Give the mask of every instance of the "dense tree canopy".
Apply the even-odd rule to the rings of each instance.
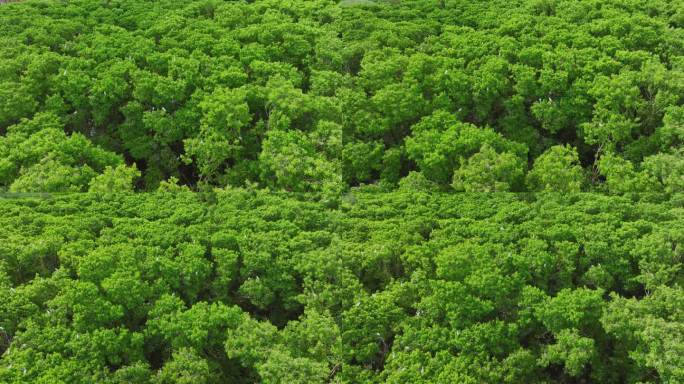
[[[317,192],[332,196],[359,184],[379,184],[390,190],[412,172],[420,172],[442,190],[579,191],[683,191],[684,95],[684,15],[681,1],[593,0],[525,0],[476,2],[459,0],[380,0],[248,1],[35,0],[2,5],[0,24],[0,189],[15,191],[86,191],[91,180],[108,166],[133,165],[142,173],[134,188],[151,191],[172,177],[190,188],[258,185],[284,191]],[[473,176],[491,165],[493,174]]]
[[[592,194],[444,194],[417,192],[379,193],[367,188],[346,195],[337,208],[310,202],[308,195],[282,195],[256,190],[228,190],[207,194],[184,192],[148,194],[74,194],[57,197],[28,197],[0,200],[0,382],[207,383],[365,383],[450,382],[494,383],[595,382],[606,383],[681,382],[684,378],[684,296],[681,263],[684,238],[684,201],[655,195],[630,198]]]
[[[8,3],[0,0],[0,383],[214,384],[223,383],[683,383],[684,377],[684,3],[680,0],[72,0],[30,0]]]

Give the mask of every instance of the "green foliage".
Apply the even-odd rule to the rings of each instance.
[[[376,186],[356,189],[333,207],[315,200],[316,195],[281,194],[259,190],[228,189],[208,195],[183,192],[145,194],[109,193],[107,200],[94,193],[0,199],[0,380],[4,382],[206,383],[291,382],[449,382],[456,378],[464,382],[570,382],[637,383],[652,380],[681,382],[682,330],[681,253],[683,212],[680,199],[651,195],[616,196],[593,194],[446,193],[415,172],[394,193],[380,192]]]
[[[684,148],[680,148],[670,153],[661,153],[647,157],[643,160],[643,172],[656,179],[659,184],[661,184],[665,192],[670,193],[680,193],[684,192]]]
[[[658,183],[652,176],[646,173],[637,171],[632,163],[622,158],[611,153],[607,153],[600,158],[598,162],[598,169],[606,180],[605,185],[608,191],[612,193],[647,192],[660,190]]]
[[[474,154],[455,171],[452,185],[455,190],[469,192],[502,192],[509,191],[517,188],[523,176],[523,166],[519,158],[510,152],[506,152],[499,154],[491,147],[488,144],[484,144],[478,153]]]
[[[580,192],[584,183],[584,176],[583,171],[579,163],[579,159],[577,151],[573,148],[565,146],[553,146],[537,158],[532,169],[527,176],[527,183],[531,190],[538,191],[573,193]]]
[[[595,355],[594,344],[593,339],[589,338],[581,337],[576,330],[565,329],[559,332],[557,336],[557,342],[549,346],[541,357],[541,363],[544,367],[550,364],[563,364],[564,368],[568,375],[575,377],[580,375],[585,367]]]
[[[212,378],[209,367],[206,361],[199,356],[191,349],[183,348],[173,353],[172,359],[157,373],[152,382],[156,384],[187,384],[198,383],[205,384],[215,382]]]
[[[515,156],[523,157],[526,151],[523,145],[507,140],[499,134],[489,128],[481,129],[473,125],[460,123],[451,115],[444,111],[440,111],[435,114],[425,118],[419,123],[412,127],[413,135],[407,139],[406,146],[409,157],[416,162],[424,175],[429,179],[439,183],[445,183],[452,178],[454,170],[458,168],[460,163],[474,155],[485,145],[486,151],[469,161],[470,168],[476,167],[481,163],[487,163],[486,157],[492,157],[491,152],[512,152],[502,158],[503,162],[515,162]],[[491,178],[496,179],[502,176],[494,174]],[[498,169],[493,172],[500,171],[499,167],[493,167]],[[480,164],[486,168],[486,164]],[[514,178],[521,175],[513,175]]]
[[[681,1],[591,0],[533,0],[507,1],[423,0],[85,1],[29,0],[0,6],[0,383],[634,383],[684,383],[684,269],[684,199],[684,13]]]
[[[87,165],[77,168],[60,163],[48,157],[43,159],[38,163],[26,168],[21,169],[18,176],[9,187],[9,192],[79,192],[88,181],[97,174]]]
[[[7,128],[7,135],[0,137],[0,188],[6,188],[13,192],[78,192],[86,190],[89,182],[107,167],[116,166],[123,163],[121,157],[96,146],[83,135],[76,133],[70,135],[64,134],[62,121],[52,113],[38,113],[31,119],[23,119],[18,123]]]
[[[133,183],[135,179],[141,175],[134,164],[131,168],[124,165],[120,165],[115,168],[110,167],[106,167],[101,175],[94,178],[90,181],[88,191],[92,193],[104,194],[113,193],[118,193],[133,192]]]
[[[50,192],[86,191],[92,178],[125,162],[141,171],[135,190],[156,191],[164,180],[174,179],[191,189],[256,186],[273,190],[323,193],[331,204],[344,192],[359,185],[380,184],[386,189],[396,188],[400,180],[417,171],[446,191],[452,183],[455,171],[470,180],[485,163],[499,164],[475,182],[457,181],[457,190],[661,192],[681,192],[679,164],[671,171],[664,164],[678,161],[684,140],[684,75],[681,14],[678,2],[641,3],[635,0],[578,3],[552,0],[491,1],[472,4],[459,0],[346,1],[230,2],[165,0],[148,7],[130,0],[92,4],[81,0],[57,8],[32,0],[6,6],[0,14],[0,180],[1,190]],[[476,154],[487,143],[502,159]]]
[[[222,165],[228,160],[240,158],[243,147],[242,141],[244,140],[242,130],[250,119],[248,106],[245,100],[245,93],[238,90],[220,88],[204,98],[198,106],[202,114],[198,136],[185,141],[187,154],[196,158],[199,173],[205,177],[216,177]]]
[[[608,332],[612,334],[622,343],[628,344],[630,358],[634,360],[637,366],[629,372],[635,380],[645,378],[645,370],[654,370],[663,382],[678,382],[684,378],[684,372],[682,368],[682,351],[684,336],[681,320],[681,303],[683,295],[680,287],[660,286],[650,295],[641,300],[616,297],[600,320]]]

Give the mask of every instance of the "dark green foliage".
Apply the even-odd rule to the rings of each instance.
[[[684,141],[684,51],[681,3],[677,1],[595,0],[526,0],[514,1],[416,0],[341,1],[323,0],[192,1],[80,0],[67,2],[31,0],[2,6],[0,26],[0,189],[21,192],[87,191],[91,178],[124,161],[142,171],[135,190],[155,191],[162,182],[172,178],[196,191],[210,186],[253,186],[288,191],[322,193],[328,200],[353,186],[378,183],[385,189],[394,187],[415,170],[444,190],[682,192],[682,145]]]

